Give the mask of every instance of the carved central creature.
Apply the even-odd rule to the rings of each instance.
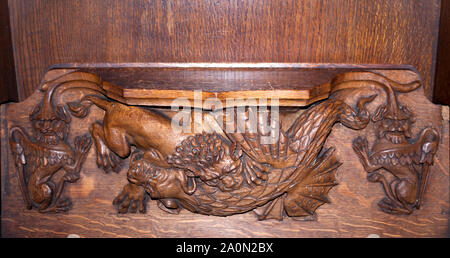
[[[327,202],[327,193],[336,184],[334,171],[341,164],[333,157],[333,149],[322,150],[323,145],[334,124],[339,122],[353,129],[363,129],[370,120],[368,111],[364,109],[365,104],[373,100],[375,95],[359,98],[356,110],[340,99],[330,99],[317,104],[300,114],[288,130],[281,129],[277,131],[279,140],[272,144],[262,144],[261,138],[272,133],[259,116],[257,132],[251,133],[247,130],[241,133],[205,133],[197,134],[172,131],[170,116],[157,110],[125,105],[120,103],[110,101],[100,95],[87,95],[78,102],[69,103],[69,107],[73,115],[83,118],[87,113],[92,103],[106,111],[103,123],[94,123],[91,127],[91,134],[94,140],[97,152],[97,165],[107,171],[120,169],[120,158],[126,158],[131,152],[133,145],[138,149],[131,160],[128,176],[129,182],[113,203],[120,204],[119,212],[135,211],[138,207],[143,211],[143,188],[154,199],[160,199],[160,206],[163,210],[173,213],[178,213],[181,207],[197,213],[222,216],[245,212],[259,208],[256,212],[261,219],[271,217],[282,219],[283,215],[296,216],[312,215],[317,207]],[[282,209],[276,209],[281,204]]]

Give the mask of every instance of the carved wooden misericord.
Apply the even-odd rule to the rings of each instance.
[[[414,115],[406,106],[399,104],[395,92],[391,87],[387,87],[383,83],[387,94],[387,99],[385,104],[379,106],[370,119],[375,123],[376,131],[376,140],[371,150],[369,150],[367,139],[362,137],[356,138],[353,143],[353,148],[360,160],[364,168],[368,173],[367,179],[371,182],[377,182],[381,183],[386,194],[386,198],[382,199],[378,204],[381,210],[387,213],[398,214],[408,214],[412,213],[414,208],[420,208],[428,177],[429,167],[433,165],[434,157],[437,151],[440,140],[439,133],[433,128],[425,128],[421,131],[416,140],[412,140],[411,127],[414,122]],[[389,182],[384,175],[379,171],[382,169],[389,172],[395,177]],[[402,92],[403,88],[396,91]]]
[[[199,106],[192,94],[194,90],[141,90],[142,98],[134,91],[103,80],[102,76],[88,69],[72,69],[60,73],[44,81],[39,89],[45,94],[28,118],[34,131],[30,132],[18,126],[9,127],[10,149],[15,161],[17,176],[24,201],[28,209],[36,208],[40,212],[65,212],[73,206],[71,200],[62,197],[65,183],[76,183],[89,150],[94,148],[97,167],[107,173],[126,169],[127,182],[113,201],[119,213],[145,213],[148,199],[157,200],[158,207],[171,214],[177,214],[183,209],[206,215],[226,216],[253,211],[259,220],[312,216],[321,205],[329,203],[328,192],[339,183],[335,175],[343,161],[338,160],[334,152],[339,146],[323,147],[335,124],[339,123],[351,130],[361,130],[373,123],[375,142],[370,148],[367,138],[362,136],[355,138],[352,146],[371,182],[380,182],[387,196],[377,204],[382,211],[393,214],[410,214],[421,207],[429,173],[440,142],[440,133],[433,127],[420,128],[418,136],[411,133],[414,121],[414,107],[408,107],[399,102],[397,95],[412,92],[421,86],[420,80],[398,82],[388,77],[388,73],[372,70],[343,71],[335,74],[324,83],[308,91],[284,90],[246,90],[217,91],[205,89],[199,95],[204,99],[213,96],[219,103],[209,108]],[[170,109],[169,103],[180,97],[187,101],[182,106],[194,107],[184,119],[189,119],[188,130],[173,130],[173,118],[179,118],[180,112]],[[84,123],[85,132],[78,132],[72,145],[67,140],[73,117]],[[90,110],[94,106],[104,111],[103,119],[89,122]],[[226,99],[240,95],[251,102],[229,104]],[[278,100],[277,104],[263,109],[265,97]],[[199,115],[203,123],[199,131],[195,127],[195,115]],[[268,144],[263,139],[276,139]]]

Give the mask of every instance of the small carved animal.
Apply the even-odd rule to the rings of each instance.
[[[398,214],[411,214],[414,209],[420,207],[428,175],[429,168],[433,163],[433,158],[437,151],[439,143],[439,134],[435,129],[429,128],[423,129],[417,141],[413,143],[408,140],[411,136],[410,128],[413,121],[413,114],[405,107],[398,107],[393,95],[391,99],[395,104],[390,104],[379,107],[372,119],[376,123],[377,133],[377,139],[371,151],[369,151],[367,139],[362,137],[356,138],[353,143],[353,148],[360,160],[365,170],[369,173],[368,180],[372,182],[381,182],[387,197],[380,201],[378,204],[381,210],[387,213]],[[394,176],[390,182],[383,174],[378,171],[383,168]]]
[[[44,103],[42,110],[38,105],[30,115],[37,142],[32,141],[22,129],[18,127],[11,128],[10,133],[10,143],[12,151],[16,159],[16,166],[18,170],[19,179],[19,183],[27,208],[37,207],[40,212],[62,212],[70,209],[71,203],[69,199],[60,200],[60,196],[62,192],[65,182],[74,182],[78,180],[81,166],[85,159],[91,145],[90,137],[86,136],[80,136],[75,138],[75,151],[65,142],[68,132],[68,126],[70,122],[70,117],[60,105],[56,109],[56,113],[51,110],[48,103]],[[60,169],[64,169],[65,173],[60,182],[56,185],[51,179]]]
[[[130,158],[130,166],[127,174],[127,178],[131,183],[144,188],[151,198],[159,200],[158,205],[161,209],[170,213],[178,213],[180,209],[179,202],[187,199],[191,199],[190,196],[196,191],[197,185],[194,177],[187,177],[185,172],[181,169],[175,168],[164,168],[153,165],[151,156],[148,152],[143,155],[135,154]],[[116,201],[117,203],[121,197],[119,196]],[[184,205],[188,205],[187,201]]]

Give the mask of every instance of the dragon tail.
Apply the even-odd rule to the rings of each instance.
[[[105,109],[109,106],[109,102],[105,99],[106,93],[103,87],[103,81],[99,76],[88,72],[73,70],[71,70],[66,73],[53,75],[51,73],[48,78],[42,84],[40,88],[41,90],[46,92],[45,104],[50,107],[52,102],[58,103],[63,101],[62,97],[66,92],[76,90],[83,90],[83,96],[80,101],[68,102],[67,105],[72,115],[79,118],[85,118],[89,112],[90,107],[94,104],[103,109]]]
[[[90,107],[94,104],[100,108],[106,111],[111,104],[112,103],[96,95],[86,95],[79,101],[71,102],[67,103],[67,104],[72,115],[76,117],[82,118],[86,117],[90,110]]]

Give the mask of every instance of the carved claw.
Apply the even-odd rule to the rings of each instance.
[[[386,197],[387,198],[385,198],[378,202],[378,205],[381,210],[386,213],[393,214],[395,214],[402,215],[400,214],[407,215],[412,213],[412,210],[404,209],[406,208],[399,207],[390,199]]]
[[[74,141],[74,145],[76,153],[77,164],[76,166],[75,173],[68,173],[67,175],[67,179],[66,181],[70,182],[74,182],[79,179],[79,175],[78,173],[81,167],[87,156],[89,151],[92,144],[92,140],[88,134],[81,136],[77,136]]]
[[[360,136],[359,136],[353,141],[352,146],[353,150],[354,150],[361,162],[365,170],[369,172],[370,171],[369,166],[369,159],[368,155],[369,152],[367,139]]]
[[[103,147],[101,151],[97,153],[97,166],[105,171],[105,173],[109,173],[111,171],[115,171],[113,172],[119,173],[121,169],[121,161],[117,155],[109,150],[106,146]]]
[[[89,151],[92,144],[92,141],[88,134],[81,136],[77,136],[74,141],[75,155],[75,164],[65,166],[66,173],[63,178],[63,182],[70,182],[72,183],[78,180],[80,177],[79,173],[82,165],[84,162],[87,156]]]
[[[92,143],[92,141],[89,135],[88,134],[81,136],[77,136],[74,141],[74,143],[75,149],[77,153],[83,155],[87,154],[89,150]]]
[[[384,198],[378,202],[378,205],[380,209],[384,212],[391,214],[395,205],[389,198]]]
[[[45,209],[41,210],[39,210],[39,212],[44,213],[57,213],[66,212],[70,210],[72,206],[72,201],[68,198],[64,198],[66,199],[61,199],[56,201],[56,204]]]
[[[122,192],[113,200],[113,205],[118,205],[118,212],[122,214],[129,212],[132,213],[136,213],[138,209],[140,213],[146,213],[146,194],[144,188],[131,183],[129,183],[124,186]]]
[[[368,144],[367,139],[360,136],[358,136],[353,142],[352,146],[355,152],[361,157],[367,157],[368,151]]]

